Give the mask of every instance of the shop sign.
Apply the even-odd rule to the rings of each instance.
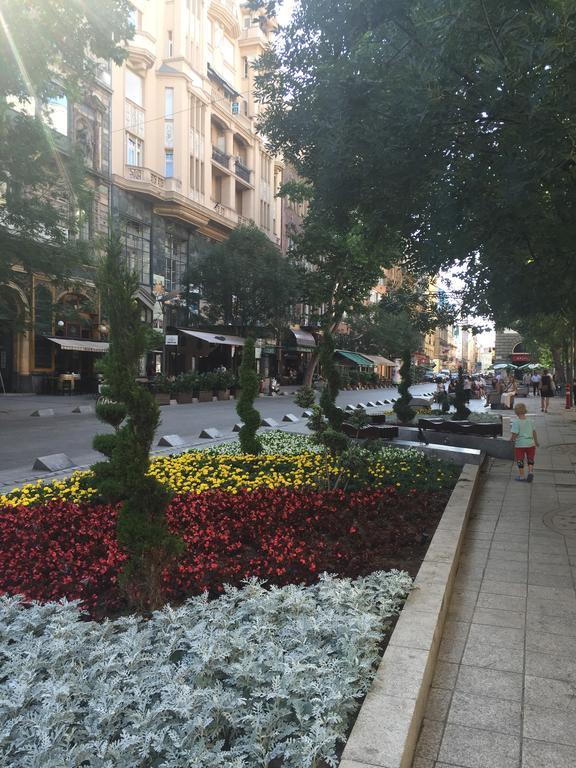
[[[178,345],[178,335],[166,335],[165,338],[165,343],[167,346],[172,345]]]
[[[527,363],[531,362],[531,355],[528,353],[512,353],[511,357],[513,364],[520,364]]]

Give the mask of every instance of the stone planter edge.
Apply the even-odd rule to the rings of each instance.
[[[404,606],[369,691],[359,712],[343,753],[340,768],[411,768],[417,741],[437,660],[440,643],[458,566],[459,557],[469,515],[480,481],[481,465],[465,464],[463,468],[415,580],[414,587]]]

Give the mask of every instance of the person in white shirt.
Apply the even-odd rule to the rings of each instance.
[[[541,379],[541,375],[536,372],[535,371],[532,375],[530,380],[532,385],[533,396],[538,396]]]

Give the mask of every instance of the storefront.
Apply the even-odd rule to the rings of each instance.
[[[358,353],[346,350],[335,350],[334,355],[335,364],[340,373],[343,387],[350,386],[354,387],[359,384],[363,384],[367,383],[374,378],[375,370],[375,365],[373,361]]]
[[[306,370],[311,358],[317,347],[315,338],[310,332],[300,329],[289,329],[283,347],[281,384],[302,384]]]
[[[175,373],[196,371],[201,373],[211,371],[224,366],[228,371],[236,371],[238,367],[237,353],[245,344],[246,338],[233,335],[207,332],[196,330],[180,328],[175,330],[179,336],[179,344],[175,350],[171,350],[170,354],[175,355],[177,360],[170,373]]]
[[[379,379],[391,382],[393,381],[396,364],[391,360],[382,356],[365,354],[367,353],[362,353],[362,356],[374,363],[376,373]]]
[[[54,363],[54,372],[44,376],[42,383],[42,392],[53,394],[67,392],[94,393],[98,391],[99,376],[95,369],[95,362],[108,350],[109,344],[105,342],[86,339],[76,339],[61,337],[46,337],[47,341],[53,344],[55,348]]]

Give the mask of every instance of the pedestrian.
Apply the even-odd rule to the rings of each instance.
[[[533,478],[535,458],[535,451],[539,444],[532,420],[526,416],[527,410],[525,403],[519,403],[513,408],[517,418],[512,419],[511,430],[511,440],[514,444],[515,459],[518,467],[518,475],[515,479],[519,481],[533,482]],[[524,470],[524,457],[526,456],[528,467],[528,475],[525,479]]]
[[[552,376],[548,373],[548,369],[544,369],[543,373],[540,380],[541,412],[548,413],[549,399],[554,396],[554,384]]]
[[[463,388],[466,401],[466,403],[469,403],[471,398],[472,384],[470,378],[467,376],[464,380],[463,384]]]
[[[532,386],[533,396],[537,396],[538,394],[541,378],[540,373],[539,375],[535,370],[530,379]]]

